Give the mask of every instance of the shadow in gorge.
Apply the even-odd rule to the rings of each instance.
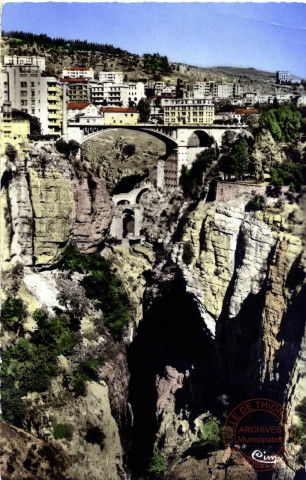
[[[176,411],[190,411],[189,422],[214,405],[217,374],[213,341],[205,330],[205,326],[199,314],[191,295],[186,293],[184,281],[179,274],[175,273],[172,281],[160,286],[161,296],[155,297],[154,301],[148,304],[150,292],[144,306],[144,318],[137,331],[137,335],[129,349],[128,354],[129,367],[131,375],[130,390],[130,397],[134,418],[130,456],[130,468],[133,473],[133,479],[141,478],[147,468],[148,460],[152,455],[152,450],[157,429],[156,403],[157,399],[156,386],[156,377],[164,375],[166,366],[174,367],[178,372],[183,373],[189,370],[189,377],[184,379],[183,388],[176,391]]]

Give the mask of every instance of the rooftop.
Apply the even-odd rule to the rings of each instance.
[[[90,103],[88,102],[67,102],[67,108],[70,109],[83,109],[90,105]]]
[[[120,113],[137,113],[137,110],[133,108],[129,108],[113,107],[101,107],[100,110],[102,112]]]
[[[60,82],[75,83],[80,83],[87,82],[87,79],[83,78],[62,78],[61,77]]]

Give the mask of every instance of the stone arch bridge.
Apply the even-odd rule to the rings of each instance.
[[[81,144],[103,134],[110,130],[130,130],[143,132],[156,137],[163,141],[166,145],[166,157],[163,162],[159,162],[158,177],[158,186],[177,187],[182,166],[190,167],[201,150],[210,146],[210,137],[213,137],[215,143],[220,147],[222,143],[222,138],[225,132],[230,131],[241,133],[248,130],[248,125],[218,125],[196,126],[172,126],[145,124],[141,124],[134,126],[119,125],[117,126],[97,125],[69,124],[67,134],[68,140],[73,139],[77,141]]]
[[[136,240],[141,237],[141,233],[143,214],[143,208],[141,204],[141,200],[144,193],[151,189],[152,185],[148,182],[137,188],[136,188],[129,192],[115,195],[112,198],[114,205],[114,214],[110,229],[110,233],[111,237],[121,240],[125,238],[129,240]]]

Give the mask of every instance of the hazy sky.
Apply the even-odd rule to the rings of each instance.
[[[73,39],[77,38],[104,43],[109,43],[134,53],[159,53],[168,56],[169,60],[203,66],[217,66],[225,65],[251,67],[272,71],[286,69],[295,74],[306,78],[306,4],[297,3],[127,3],[10,3],[3,6],[2,30],[21,30]]]

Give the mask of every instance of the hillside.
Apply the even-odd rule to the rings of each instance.
[[[81,66],[92,67],[98,72],[105,70],[123,71],[126,75],[126,80],[152,79],[175,83],[178,77],[186,81],[215,81],[224,82],[239,81],[242,74],[246,83],[250,80],[257,80],[265,82],[269,73],[256,71],[255,69],[237,69],[229,67],[223,67],[207,68],[188,65],[181,63],[168,63],[167,57],[161,57],[157,54],[151,55],[153,61],[147,62],[148,53],[140,56],[115,47],[113,45],[93,43],[77,40],[53,39],[45,35],[37,35],[21,32],[3,32],[1,53],[2,57],[6,55],[37,55],[46,57],[47,72],[52,75],[59,76],[63,68],[76,65]],[[156,61],[166,59],[165,66],[160,67],[160,63]]]

